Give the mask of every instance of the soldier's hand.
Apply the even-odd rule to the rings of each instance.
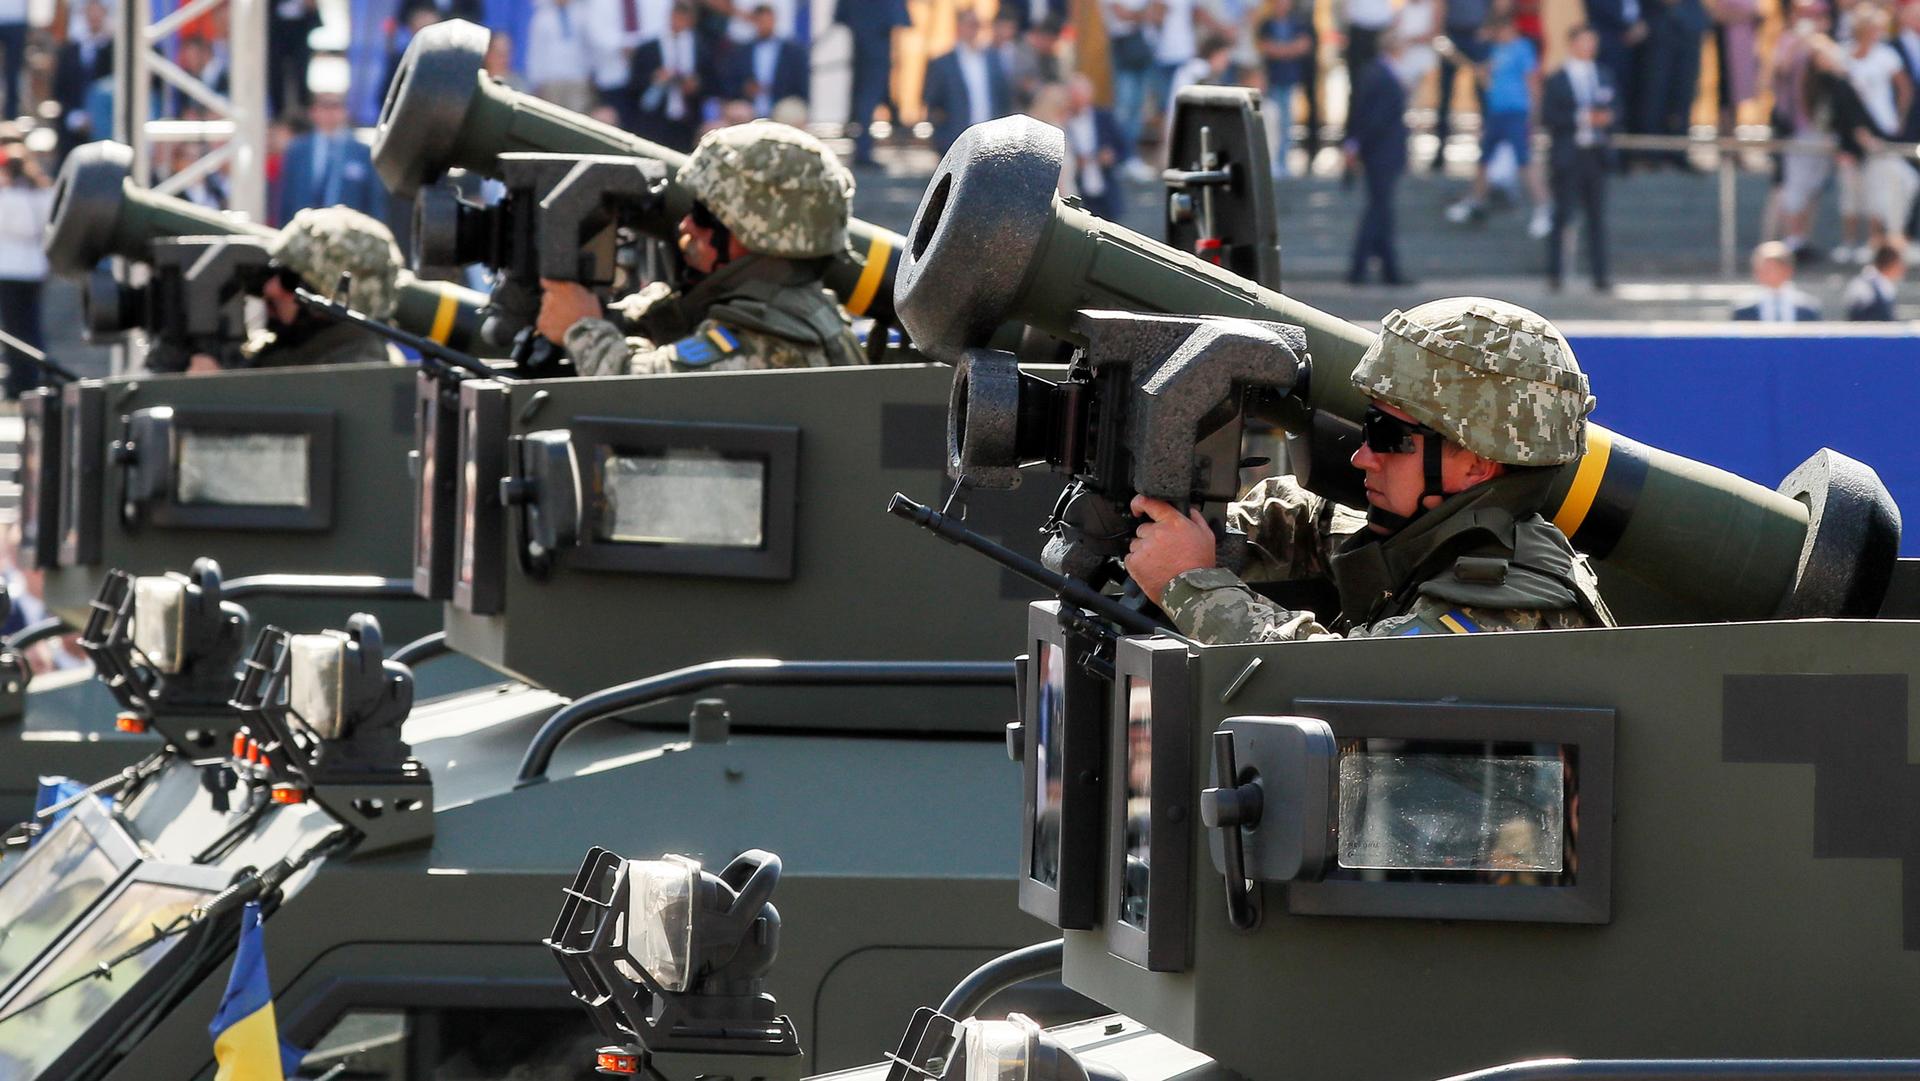
[[[1216,539],[1211,528],[1198,511],[1190,510],[1184,515],[1168,502],[1137,494],[1129,505],[1132,513],[1150,519],[1138,527],[1130,543],[1125,565],[1129,574],[1151,600],[1159,604],[1165,589],[1172,579],[1187,571],[1213,567],[1216,561]]]
[[[556,345],[564,345],[567,331],[580,319],[601,318],[603,311],[600,302],[590,290],[577,283],[542,278],[542,296],[536,324],[536,331]]]

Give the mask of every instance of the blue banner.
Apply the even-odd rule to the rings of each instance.
[[[1575,336],[1570,340],[1598,399],[1594,420],[1636,440],[1722,468],[1770,488],[1823,446],[1870,465],[1889,489],[1905,517],[1902,555],[1920,555],[1920,448],[1911,432],[1912,417],[1920,416],[1920,339],[1910,336],[1823,335],[1816,333],[1800,336]]]

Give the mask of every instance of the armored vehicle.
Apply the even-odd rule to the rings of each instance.
[[[1458,1078],[1918,1076],[1920,1046],[1898,1005],[1920,977],[1920,939],[1897,865],[1914,845],[1898,794],[1909,772],[1912,655],[1920,641],[1920,561],[1898,559],[1899,514],[1869,468],[1822,450],[1776,492],[1595,429],[1550,506],[1621,596],[1622,626],[1582,630],[1200,646],[1096,590],[1116,555],[1110,506],[1140,492],[1219,515],[1243,423],[1257,412],[1290,426],[1296,471],[1337,492],[1336,456],[1359,332],[1052,200],[1058,145],[1039,126],[1018,120],[975,127],[949,155],[921,207],[896,302],[917,343],[958,361],[949,430],[950,468],[983,488],[1011,484],[1022,464],[1044,462],[1074,478],[1037,569],[907,499],[902,514],[1048,581],[1061,599],[1033,603],[1020,641],[1021,715],[1008,740],[1021,776],[1021,825],[1002,838],[1024,910],[1060,931],[1061,942],[1007,954],[900,1020],[906,1030],[885,1063],[826,1076],[850,1079]],[[738,991],[726,959],[658,945],[656,927],[612,918],[658,892],[655,865],[592,854],[549,940],[604,1037],[601,1071],[674,1076],[679,1047],[629,1003],[672,1011],[681,997]],[[1050,972],[1116,1013],[1064,1027],[980,1015],[989,993]],[[977,342],[1008,315],[1043,322],[1081,344],[1065,381],[1021,371]],[[974,227],[986,204],[1013,236],[982,237]],[[1150,314],[1173,302],[1233,316]],[[783,947],[809,930],[781,911]],[[718,877],[743,899],[754,898],[731,867]],[[690,941],[706,942],[693,904]]]
[[[219,373],[208,376],[144,373],[50,387],[23,396],[21,565],[42,571],[48,609],[77,630],[108,568],[150,575],[215,556],[226,573],[224,596],[246,602],[255,620],[309,630],[336,623],[358,607],[373,612],[403,641],[439,628],[439,611],[411,592],[409,520],[388,512],[408,500],[414,369],[366,364]],[[88,308],[100,331],[145,328],[163,336],[188,329],[169,323],[150,327],[144,314],[238,306],[247,256],[257,263],[272,232],[130,184],[127,146],[95,142],[71,153],[56,184],[47,246],[57,271],[83,277],[108,255],[148,264],[195,236],[192,274],[157,274],[140,290],[92,279]],[[0,759],[0,814],[12,821],[28,813],[40,774],[104,777],[155,748],[152,736],[119,729],[116,704],[86,668],[40,676],[0,722],[11,748]],[[464,349],[473,339],[483,295],[443,283],[409,282],[401,288],[394,321],[432,341]],[[478,684],[482,670],[458,662],[423,673],[425,695]]]
[[[252,744],[211,764],[174,756],[104,816],[172,873],[228,881],[236,867],[290,861],[336,828],[348,837],[281,881],[263,929],[283,1035],[332,1063],[353,1046],[361,1067],[388,1051],[420,1063],[574,1060],[554,1048],[575,1024],[590,1050],[592,1040],[543,948],[549,894],[569,882],[587,846],[731,854],[768,818],[786,823],[784,906],[795,917],[840,928],[807,960],[790,951],[776,982],[814,1063],[857,1063],[896,1022],[865,1007],[900,986],[930,995],[985,959],[1044,933],[1011,905],[1014,882],[993,859],[994,837],[1014,828],[1014,779],[1000,767],[1014,668],[990,656],[991,639],[1018,625],[1027,588],[957,549],[930,563],[910,532],[857,533],[889,491],[938,483],[949,368],[928,364],[531,382],[463,380],[454,412],[422,426],[417,582],[446,593],[446,644],[518,679],[404,710],[403,692],[351,689],[398,687],[373,620],[342,636],[350,677],[329,682],[334,646],[265,637],[248,672],[279,672],[298,717],[286,720],[264,677],[240,695]],[[34,1033],[26,1076],[193,1077],[212,1060],[206,1029],[224,985],[229,927],[209,919],[181,937],[148,983],[90,983],[70,993],[122,1002],[70,1025],[74,1049],[119,1048],[81,1070],[30,1016],[8,1021],[29,984],[0,988],[0,1029]],[[126,911],[95,904],[58,919],[26,972],[35,994],[102,957],[86,927]],[[398,734],[372,772],[400,788],[369,795],[367,771],[328,774],[328,743],[365,727]],[[341,687],[356,716],[306,703],[301,686]],[[1054,987],[1029,996],[1030,1009],[1061,1016],[1067,996]],[[1018,512],[1037,517],[1051,496],[1035,484]],[[919,598],[938,596],[949,621],[927,624]],[[946,915],[908,934],[914,912]],[[422,388],[423,408],[444,401],[436,388]]]

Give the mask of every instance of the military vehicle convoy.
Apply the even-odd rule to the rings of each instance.
[[[894,1026],[863,1006],[902,986],[927,994],[1042,930],[1007,904],[1012,882],[985,842],[1014,820],[952,830],[954,809],[1009,804],[1012,780],[997,769],[1013,666],[979,659],[1029,594],[1017,581],[958,552],[930,565],[909,533],[861,541],[859,560],[846,559],[850,524],[895,489],[938,483],[949,369],[921,363],[858,368],[570,381],[421,377],[405,404],[418,436],[412,503],[413,513],[412,584],[447,600],[445,645],[519,678],[414,706],[411,672],[390,663],[381,621],[361,617],[334,635],[260,633],[225,718],[245,731],[215,753],[188,744],[207,719],[173,693],[228,665],[238,616],[204,566],[182,577],[127,576],[89,601],[87,641],[133,712],[173,743],[120,787],[99,831],[61,819],[0,884],[0,902],[45,931],[23,945],[19,973],[0,987],[0,1039],[21,1077],[197,1077],[212,1061],[205,1027],[224,986],[234,907],[248,894],[272,899],[265,930],[283,1034],[327,1063],[423,1072],[445,1062],[483,1070],[553,1058],[584,1025],[542,948],[545,896],[571,879],[579,852],[593,844],[731,853],[747,823],[786,821],[788,911],[843,930],[777,978],[811,1062],[855,1063]],[[205,912],[104,979],[65,984],[143,939],[126,936],[204,902]],[[136,854],[68,890],[65,876],[101,849]],[[849,598],[870,596],[881,610],[823,635]],[[914,603],[934,582],[952,623],[928,623]],[[1070,995],[1042,987],[1027,1008],[1071,1017]],[[947,912],[942,924],[906,933],[907,912]],[[232,376],[181,381],[180,394],[231,384]],[[636,815],[632,795],[643,790],[670,802]],[[684,720],[685,696],[725,690]],[[147,880],[178,886],[157,905]],[[1029,514],[1051,497],[1033,485]]]
[[[1823,451],[1775,492],[1599,430],[1555,494],[1556,520],[1599,564],[1628,628],[1431,641],[1204,648],[1152,628],[1152,614],[1090,595],[1109,582],[1134,491],[1218,510],[1236,491],[1243,426],[1267,420],[1289,431],[1292,467],[1322,492],[1351,487],[1339,463],[1359,412],[1343,380],[1367,336],[1208,262],[1091,218],[1054,198],[1059,133],[1019,120],[976,128],[937,173],[908,239],[840,272],[849,298],[897,273],[892,308],[919,349],[949,364],[568,380],[425,376],[391,399],[415,429],[410,515],[412,585],[445,603],[445,638],[407,651],[456,650],[513,679],[424,702],[373,616],[323,634],[259,633],[223,706],[215,692],[247,625],[216,572],[111,576],[89,596],[85,640],[118,705],[150,722],[172,747],[70,807],[0,869],[1,955],[0,1062],[19,1077],[204,1077],[239,904],[261,898],[281,1035],[348,1077],[502,1076],[535,1068],[772,1080],[872,1059],[922,1001],[890,1074],[1155,1076],[1231,1070],[1330,1074],[1439,1077],[1534,1056],[1883,1056],[1905,1050],[1891,1004],[1913,973],[1874,948],[1897,896],[1871,867],[1825,883],[1788,812],[1815,807],[1755,764],[1807,761],[1898,784],[1883,721],[1907,699],[1897,657],[1918,581],[1897,553],[1899,517],[1868,468]],[[648,153],[489,83],[465,68],[486,121],[401,171],[423,182],[450,164],[505,172],[502,151]],[[941,492],[941,467],[967,482],[938,512],[897,499],[899,511],[983,551],[1047,520],[1046,580],[1089,604],[1043,601],[1005,569],[878,518],[890,492]],[[1831,956],[1888,1008],[1811,1017],[1799,975]],[[1863,797],[1836,827],[1823,802],[1812,855],[1899,854]],[[1744,975],[1773,995],[1750,1011],[1692,977],[1634,982],[1654,953]],[[999,349],[1008,323],[1033,325],[1082,349],[1069,369],[1024,367]],[[989,999],[1044,1020],[1085,1015],[1071,988],[1124,1015],[1049,1031],[1032,1022],[960,1025]],[[1698,785],[1726,801],[1765,795],[1761,830],[1698,814]],[[1830,757],[1808,729],[1813,717],[1881,717]],[[215,713],[238,732],[225,748],[190,747],[196,718]],[[172,467],[133,522],[185,508]],[[1395,1016],[1396,1040],[1349,1038],[1354,1017]],[[1038,461],[1071,479],[998,496]],[[1793,918],[1795,970],[1761,959]],[[1830,928],[1808,915],[1843,897],[1860,916]],[[1478,977],[1489,965],[1531,992],[1518,1003]],[[1596,1010],[1591,970],[1632,991]],[[416,64],[383,110],[390,121],[424,77]],[[1700,896],[1727,917],[1720,936],[1699,931]],[[1049,931],[1067,941],[994,958]],[[1278,274],[1255,244],[1249,272]]]
[[[153,575],[211,555],[225,571],[224,596],[244,600],[256,621],[310,629],[338,623],[357,608],[373,612],[402,641],[439,629],[439,611],[413,595],[409,576],[411,535],[406,519],[386,512],[409,499],[415,371],[404,366],[364,365],[230,372],[217,379],[148,372],[52,386],[23,396],[21,564],[43,572],[47,607],[70,627],[80,628],[107,568]],[[89,333],[107,337],[144,329],[156,347],[218,352],[245,337],[240,310],[250,269],[264,266],[273,232],[131,185],[129,147],[95,142],[71,153],[55,186],[48,247],[57,272],[88,279]],[[115,702],[87,669],[39,676],[0,719],[10,749],[0,756],[0,813],[12,821],[29,813],[39,775],[106,776],[156,748],[152,734],[122,730]],[[484,295],[443,283],[412,281],[400,288],[395,323],[432,341],[465,349],[476,337]],[[479,666],[453,662],[423,672],[426,697],[479,684]],[[91,271],[109,255],[150,267],[148,283],[131,289]]]
[[[948,467],[976,488],[1006,487],[1033,464],[1072,477],[1044,560],[1065,599],[1035,602],[1018,643],[1022,712],[1008,739],[1020,775],[1019,908],[1058,929],[1062,940],[997,958],[937,999],[894,998],[903,1034],[884,1063],[822,1076],[872,1081],[1217,1078],[1920,1077],[1920,1045],[1901,1005],[1920,979],[1920,933],[1898,863],[1914,846],[1900,793],[1910,773],[1912,659],[1920,642],[1920,561],[1898,559],[1899,515],[1870,469],[1824,450],[1774,492],[1596,429],[1550,506],[1621,597],[1614,629],[1206,646],[1151,625],[1152,615],[1084,592],[1112,577],[1115,517],[1136,491],[1218,513],[1223,461],[1250,416],[1280,417],[1313,484],[1338,491],[1332,446],[1353,417],[1346,375],[1366,339],[1360,332],[1057,201],[1059,134],[1021,118],[974,127],[942,162],[911,230],[895,304],[919,347],[956,362]],[[775,1076],[783,1059],[777,1024],[718,1040],[694,1022],[761,990],[806,933],[766,889],[779,846],[757,848],[719,872],[678,861],[590,852],[548,941],[604,1040],[593,1061],[602,1074]],[[1113,1013],[1054,1028],[983,1006],[993,992],[1051,973]],[[1066,380],[1022,370],[981,343],[1008,317],[1037,322],[1079,344]],[[995,549],[903,498],[903,514],[988,553]]]

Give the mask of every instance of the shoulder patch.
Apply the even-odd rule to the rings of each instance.
[[[1438,617],[1439,623],[1453,633],[1458,634],[1473,634],[1481,632],[1481,628],[1467,616],[1462,609],[1455,608]]]
[[[672,343],[675,357],[680,363],[697,367],[705,366],[740,352],[741,344],[738,334],[724,327],[716,325],[703,332],[699,332]]]

